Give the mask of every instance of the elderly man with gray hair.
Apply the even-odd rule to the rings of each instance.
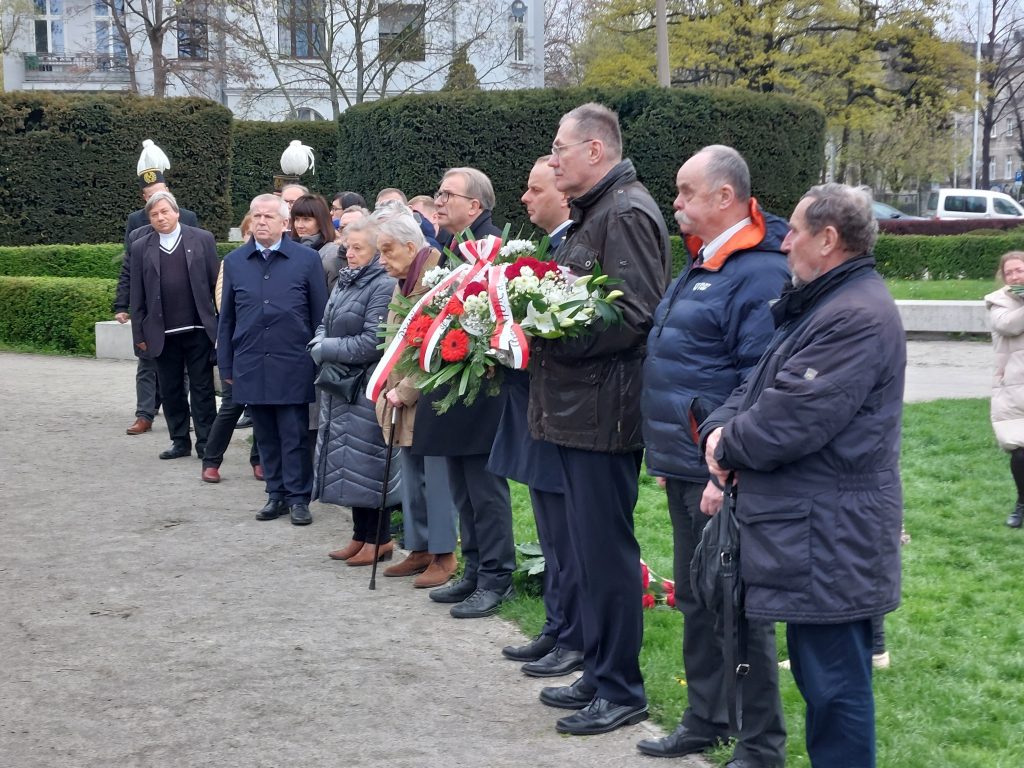
[[[197,453],[201,459],[216,412],[211,355],[217,332],[214,292],[219,266],[214,237],[205,230],[179,224],[180,210],[173,194],[161,190],[150,197],[144,207],[153,229],[131,243],[130,296],[133,337],[138,356],[155,361],[172,446],[158,455],[162,460],[190,456],[192,447],[188,429],[190,416],[194,419]],[[188,371],[191,411],[182,374],[183,369]]]
[[[745,613],[750,620],[786,623],[792,672],[806,703],[806,745],[814,768],[871,768],[876,765],[871,618],[894,610],[899,604],[902,501],[899,461],[906,348],[901,318],[870,253],[877,234],[869,192],[835,183],[813,187],[796,206],[781,250],[787,253],[792,282],[772,308],[776,332],[756,367],[721,407],[714,411],[701,428],[706,460],[713,476],[723,483],[734,477],[738,491],[736,511],[740,543],[739,572],[745,584]]]

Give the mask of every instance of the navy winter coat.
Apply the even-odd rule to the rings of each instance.
[[[858,256],[800,289],[786,291],[773,311],[781,332],[794,329],[780,345],[777,338],[747,380],[702,427],[702,435],[724,426],[715,459],[725,468],[737,471],[741,575],[746,585],[746,613],[750,618],[812,624],[839,623],[865,619],[894,610],[899,603],[902,500],[899,461],[906,350],[905,337],[898,311],[870,256]]]
[[[313,499],[344,506],[376,507],[380,504],[387,450],[375,412],[375,404],[360,391],[352,404],[323,390],[320,395],[320,415],[315,457]],[[321,361],[373,368],[381,356],[378,332],[387,315],[396,281],[387,275],[379,261],[375,260],[361,270],[349,286],[338,281],[327,303],[323,320],[309,346],[320,347]],[[399,461],[393,461],[390,469],[389,502],[398,503]]]
[[[233,396],[236,402],[271,405],[313,403],[315,367],[306,347],[322,319],[327,296],[326,281],[320,256],[317,252],[286,237],[268,262],[264,260],[253,239],[227,255],[224,260],[222,298],[217,350],[220,374],[223,379],[233,380]]]
[[[755,200],[751,200],[751,223],[728,240],[705,265],[689,267],[675,279],[655,311],[654,324],[648,337],[641,398],[642,424],[648,473],[703,484],[709,476],[695,440],[694,431],[702,416],[691,426],[690,412],[695,400],[700,400],[696,411],[706,416],[722,404],[756,364],[775,331],[769,303],[778,298],[789,277],[785,256],[779,249],[789,225],[781,218],[761,213]],[[696,253],[695,244],[687,243]]]

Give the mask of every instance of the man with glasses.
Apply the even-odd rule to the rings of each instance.
[[[631,161],[622,159],[622,140],[616,113],[594,102],[572,110],[561,118],[548,163],[554,171],[556,188],[569,197],[572,225],[554,260],[578,275],[592,274],[595,267],[620,282],[622,322],[596,325],[593,332],[575,339],[533,342],[528,420],[532,437],[556,444],[560,462],[568,535],[576,572],[580,575],[584,662],[584,674],[571,686],[543,688],[539,699],[549,706],[580,711],[557,721],[558,732],[580,735],[602,733],[647,719],[647,706],[639,660],[643,629],[640,553],[633,529],[633,509],[637,499],[642,450],[640,423],[641,367],[654,310],[668,284],[671,264],[668,232],[664,218],[648,191],[638,181]]]
[[[449,613],[456,618],[478,618],[493,614],[503,602],[512,596],[512,576],[516,563],[513,537],[510,495],[507,480],[488,471],[486,467],[506,398],[505,389],[497,396],[480,395],[470,407],[459,403],[440,416],[432,406],[449,392],[446,386],[426,396],[415,411],[413,455],[445,456],[452,497],[459,514],[464,575],[458,582],[433,590],[429,596],[435,602],[454,603]],[[445,174],[435,198],[439,221],[453,232],[480,239],[490,235],[500,236],[501,232],[492,222],[491,213],[496,198],[488,176],[473,168],[453,168]]]

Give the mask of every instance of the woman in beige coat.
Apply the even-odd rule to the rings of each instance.
[[[391,577],[417,576],[412,583],[417,589],[444,585],[456,571],[457,518],[448,483],[445,459],[437,457],[413,455],[411,451],[401,450],[404,533],[404,545],[411,552],[406,559],[385,569],[383,575]],[[381,262],[388,273],[399,280],[395,295],[415,301],[425,293],[422,276],[441,261],[441,253],[427,245],[421,229],[409,209],[404,206],[390,205],[377,210],[372,216],[378,223],[378,246]],[[392,371],[377,404],[377,415],[387,437],[391,428],[391,410],[397,408],[395,444],[407,449],[413,444],[415,415],[420,392],[411,381]],[[394,327],[400,321],[393,310],[388,315],[388,327]]]
[[[1010,454],[1010,469],[1017,488],[1017,502],[1006,523],[1010,528],[1020,528],[1024,519],[1024,251],[1011,251],[1001,257],[997,276],[1004,286],[985,297],[990,320],[995,356],[995,372],[991,401],[991,420],[999,446]]]

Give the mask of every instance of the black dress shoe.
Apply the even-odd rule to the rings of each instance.
[[[704,752],[724,743],[724,737],[699,735],[695,733],[683,725],[679,725],[673,733],[658,739],[643,739],[636,744],[638,749],[642,754],[658,757],[678,757],[696,753]]]
[[[648,718],[648,706],[619,705],[606,699],[597,697],[586,707],[574,714],[560,719],[556,722],[556,730],[561,733],[576,735],[589,735],[605,733],[626,725],[634,725]]]
[[[173,445],[168,449],[163,451],[159,454],[159,458],[163,460],[178,459],[176,458],[187,457],[191,455],[191,447],[186,445]]]
[[[582,709],[586,707],[595,699],[596,689],[585,683],[582,676],[569,686],[544,687],[538,696],[541,702],[549,706],[564,709]]]
[[[273,520],[283,515],[288,514],[288,506],[283,499],[270,499],[267,503],[256,515],[256,519],[262,521]]]
[[[1018,502],[1006,522],[1006,526],[1013,528],[1021,528],[1024,521],[1024,504]]]
[[[289,510],[291,522],[294,525],[299,526],[311,524],[313,520],[309,509],[307,503],[299,503],[290,506]]]
[[[524,664],[520,669],[527,675],[533,677],[555,677],[565,675],[583,668],[584,656],[582,652],[560,647],[557,647],[541,659]]]
[[[477,589],[467,598],[450,609],[450,614],[455,618],[480,618],[492,615],[496,613],[501,604],[514,596],[514,591],[511,585],[503,591]]]
[[[549,635],[541,634],[529,643],[521,646],[505,646],[501,652],[504,657],[511,660],[521,662],[531,662],[542,658],[555,648],[556,639]]]
[[[236,429],[242,429],[251,428],[253,424],[251,417],[245,412],[239,419],[236,425]]]
[[[432,590],[429,594],[431,600],[442,603],[460,603],[473,594],[476,590],[476,582],[463,578],[458,581],[437,589]]]

